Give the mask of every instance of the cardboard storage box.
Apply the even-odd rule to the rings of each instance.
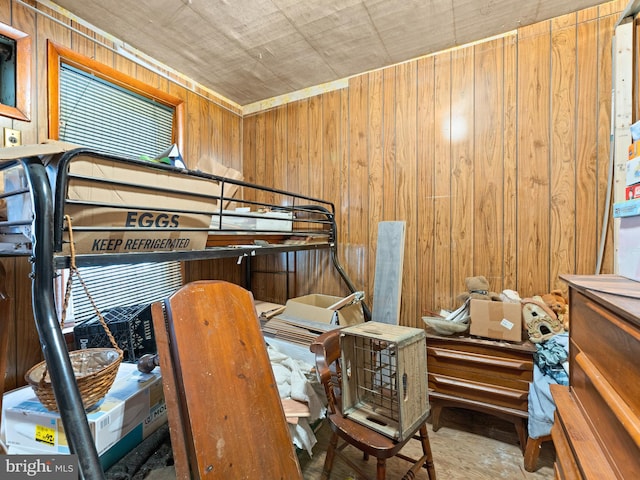
[[[141,438],[143,427],[144,426],[140,425],[123,437],[111,447],[99,455],[100,466],[106,471],[108,469],[134,449],[141,443]],[[48,454],[51,452],[40,449],[27,448],[15,445],[10,445],[7,452],[10,455],[39,455]],[[161,422],[158,427],[159,428],[165,422]]]
[[[614,218],[620,218],[640,215],[640,198],[635,199],[623,201],[614,203],[613,210],[613,214]]]
[[[349,326],[364,322],[364,315],[361,302],[357,302],[338,309],[329,308],[337,303],[343,298],[334,296],[319,294],[311,294],[288,300],[285,305],[285,310],[277,317],[289,318],[293,318],[299,321],[305,321],[344,326]]]
[[[222,210],[221,215],[213,214],[211,222],[211,230],[241,230],[272,232],[291,232],[293,223],[293,212],[251,212],[249,208],[238,208],[235,210]]]
[[[628,146],[628,160],[631,160],[639,156],[640,156],[640,141],[637,141]]]
[[[629,186],[627,186],[625,190],[625,199],[628,200],[639,199],[640,197],[640,183]]]
[[[293,224],[292,222],[293,216],[293,212],[267,212],[259,214],[256,220],[256,230],[261,231],[278,231],[291,232]]]
[[[110,452],[109,461],[117,461],[115,453],[125,454],[168,420],[164,398],[161,374],[159,368],[148,374],[139,373],[136,364],[122,363],[112,387],[97,408],[87,413],[87,417],[98,455],[102,455],[119,443],[119,449]],[[2,424],[8,449],[15,453],[25,450],[42,454],[66,454],[70,452],[60,415],[46,409],[38,400],[31,387],[24,387],[5,394],[3,398],[3,415]]]
[[[518,342],[522,342],[522,307],[520,303],[498,302],[490,301],[486,300],[472,299],[470,303],[470,334],[494,339]]]
[[[626,184],[627,186],[635,184],[640,182],[640,156],[630,160],[626,162]]]
[[[205,248],[213,211],[216,207],[220,192],[219,184],[212,180],[194,176],[185,175],[173,170],[139,162],[124,162],[105,157],[79,154],[69,162],[68,203],[64,211],[72,217],[74,229],[74,238],[77,253],[112,253],[175,250],[196,250]]]

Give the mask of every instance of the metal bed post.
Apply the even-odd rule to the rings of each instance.
[[[29,259],[32,264],[32,302],[36,326],[60,414],[71,451],[78,455],[80,471],[83,478],[92,480],[103,479],[104,475],[93,440],[64,339],[56,314],[53,283],[54,275],[53,248],[53,201],[50,187],[44,166],[35,158],[24,160],[25,170],[31,186],[34,216],[33,255]]]

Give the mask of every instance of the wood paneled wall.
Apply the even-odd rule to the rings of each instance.
[[[604,205],[609,147],[611,72],[611,37],[617,16],[627,2],[621,0],[522,29],[515,34],[350,78],[348,87],[242,118],[239,109],[210,93],[191,86],[193,82],[173,74],[151,71],[114,52],[111,41],[31,0],[32,9],[15,0],[0,0],[0,21],[34,36],[31,123],[0,117],[0,126],[21,129],[24,143],[38,143],[47,139],[46,68],[46,43],[49,39],[186,100],[185,160],[193,168],[200,158],[210,157],[227,166],[244,171],[246,180],[330,200],[336,204],[339,230],[339,257],[356,286],[366,291],[370,306],[373,289],[378,222],[385,220],[407,221],[401,323],[420,326],[420,316],[428,311],[455,306],[453,300],[469,275],[487,275],[494,290],[515,289],[525,296],[559,287],[558,273],[594,273]],[[312,292],[341,295],[347,293],[325,250],[257,258],[251,288],[258,299],[284,302],[286,298]],[[10,302],[10,334],[6,389],[24,384],[23,373],[41,359],[31,306],[30,265],[25,258],[4,258]],[[185,279],[223,278],[243,284],[243,269],[232,260],[188,263]],[[603,272],[613,270],[611,235],[609,231]]]
[[[354,284],[366,292],[370,306],[373,289],[378,222],[386,220],[405,220],[407,225],[401,323],[420,327],[420,317],[430,311],[455,307],[455,296],[465,289],[466,276],[486,275],[493,290],[515,289],[524,297],[566,287],[557,276],[563,273],[591,274],[595,272],[604,211],[608,169],[611,98],[611,42],[614,26],[626,2],[616,1],[520,29],[516,33],[350,78],[348,87],[247,116],[243,120],[243,166],[246,179],[328,199],[336,204],[340,256]],[[290,271],[290,296],[309,293],[344,294],[347,290],[332,270],[327,253],[290,253],[288,265],[261,258],[260,271]],[[282,290],[273,293],[273,285],[284,285],[265,274],[253,289],[274,297],[267,300],[282,301]],[[602,273],[613,272],[613,247],[610,221]]]
[[[192,82],[170,72],[165,72],[160,68],[155,71],[145,68],[114,52],[113,43],[73,21],[34,2],[29,3],[34,9],[12,0],[0,0],[0,21],[31,35],[33,39],[32,67],[31,122],[22,122],[0,117],[0,128],[9,127],[21,130],[24,144],[39,143],[47,139],[48,118],[46,88],[47,82],[46,41],[50,40],[114,68],[124,74],[135,78],[185,100],[184,157],[189,167],[195,168],[202,159],[211,158],[224,165],[238,170],[242,169],[241,133],[242,129],[240,109],[208,92],[191,86]],[[9,355],[8,353],[5,390],[24,384],[23,375],[26,370],[42,359],[31,306],[31,285],[29,277],[31,267],[25,258],[5,258],[1,260],[7,271],[7,285],[10,301],[10,316],[0,321],[10,321]]]

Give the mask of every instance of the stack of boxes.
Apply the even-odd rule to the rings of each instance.
[[[126,454],[137,447],[143,440],[167,422],[167,412],[160,369],[147,373],[139,372],[136,364],[122,362],[113,385],[104,398],[94,408],[87,412],[87,420],[102,468],[106,470]],[[56,412],[49,411],[39,402],[32,388],[28,386],[5,393],[3,399],[0,436],[8,449],[8,454],[32,455],[69,454],[70,449],[60,415]]]

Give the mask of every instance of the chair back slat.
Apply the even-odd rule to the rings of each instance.
[[[340,336],[339,329],[335,329],[324,333],[316,338],[310,346],[310,350],[316,355],[316,367],[319,380],[324,388],[328,403],[328,408],[331,413],[336,413],[341,410],[341,391],[342,371],[340,363]]]

